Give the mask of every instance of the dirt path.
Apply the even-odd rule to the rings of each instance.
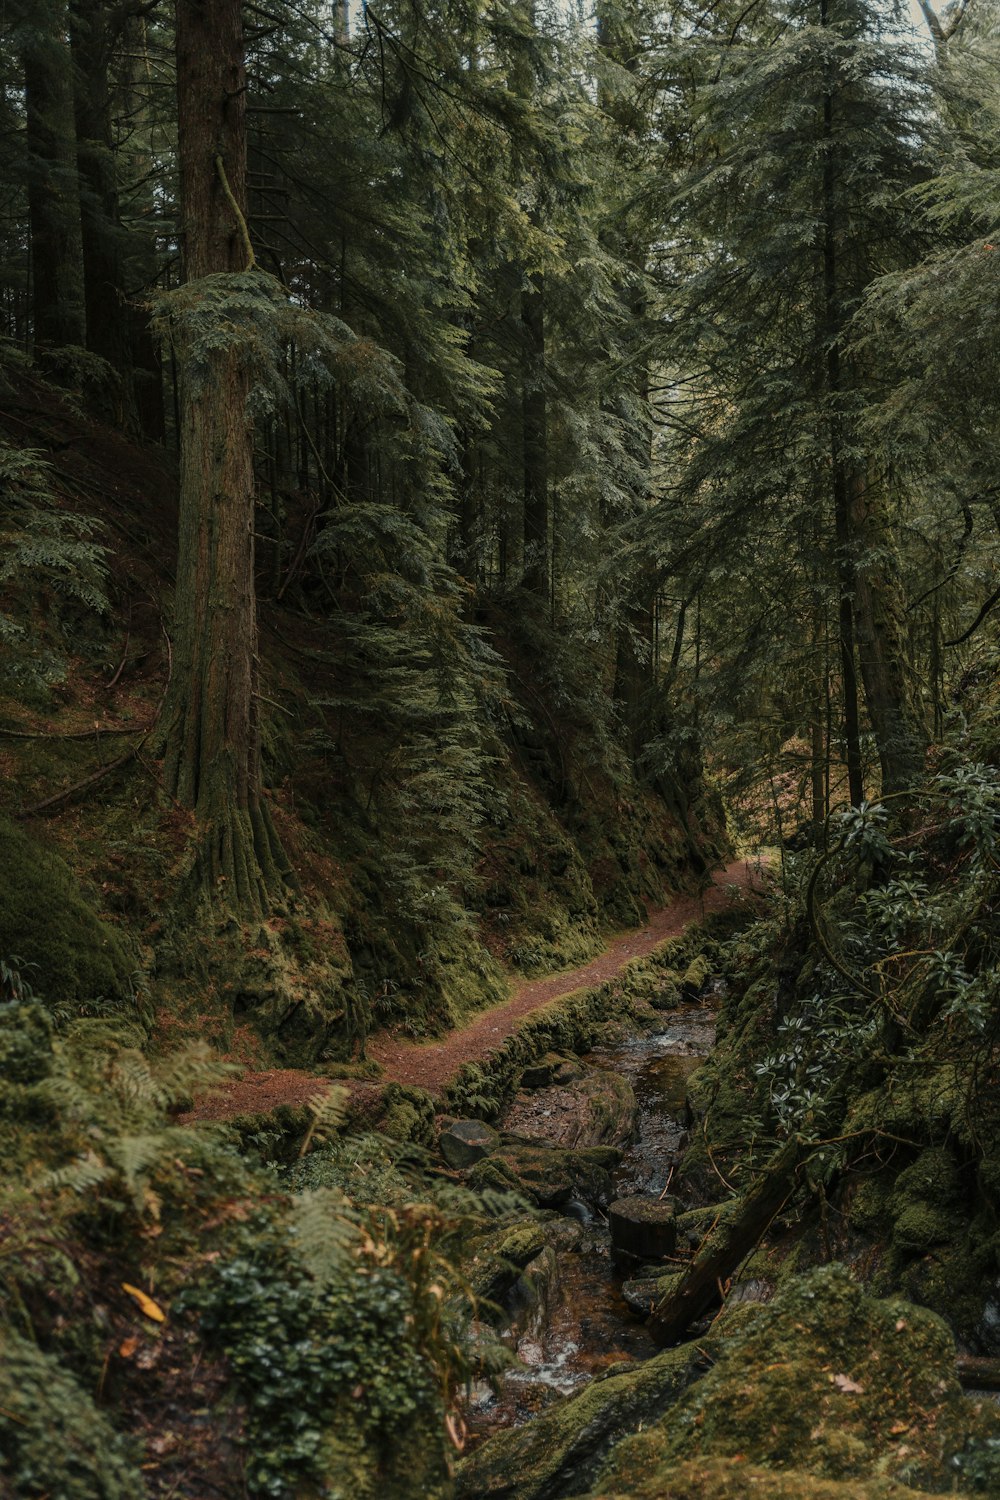
[[[464,1063],[478,1061],[501,1044],[528,1014],[552,1000],[582,988],[593,988],[615,976],[631,959],[647,955],[659,943],[682,932],[691,923],[728,906],[744,891],[761,888],[764,878],[758,865],[741,860],[713,873],[712,886],[701,896],[681,897],[653,913],[647,926],[621,935],[587,965],[520,984],[510,999],[480,1013],[467,1025],[438,1040],[418,1043],[381,1032],[368,1040],[367,1055],[383,1066],[381,1081],[420,1086],[435,1094],[441,1092]],[[250,1072],[201,1101],[182,1120],[222,1120],[241,1113],[264,1113],[282,1105],[300,1105],[323,1088],[322,1076],[299,1070],[265,1070]]]

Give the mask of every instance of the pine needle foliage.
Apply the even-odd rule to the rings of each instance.
[[[95,538],[101,528],[94,519],[66,509],[56,500],[49,466],[37,450],[19,448],[0,440],[0,682],[13,693],[42,688],[60,679],[65,671],[66,634],[72,618],[69,606],[104,614],[109,604],[104,590],[105,549]]]

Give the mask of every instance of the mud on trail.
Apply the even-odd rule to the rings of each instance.
[[[379,1085],[391,1082],[424,1088],[434,1095],[441,1092],[464,1064],[481,1061],[515,1031],[522,1020],[543,1005],[580,989],[594,988],[617,975],[631,960],[648,955],[661,941],[680,935],[688,925],[727,908],[749,891],[762,889],[765,876],[761,865],[742,859],[712,873],[712,884],[700,895],[681,897],[652,913],[647,926],[621,934],[599,955],[585,965],[519,984],[509,999],[480,1013],[472,1021],[437,1040],[418,1042],[379,1032],[368,1039],[367,1055],[382,1067]],[[301,1069],[252,1070],[201,1100],[181,1120],[220,1121],[237,1115],[266,1113],[281,1106],[302,1105],[323,1088],[323,1075]]]

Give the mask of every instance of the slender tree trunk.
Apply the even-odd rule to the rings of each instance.
[[[851,529],[863,547],[855,578],[855,612],[860,667],[869,717],[879,754],[883,797],[913,785],[922,773],[927,746],[927,735],[914,684],[897,551],[884,512],[884,497],[856,473],[851,484]]]
[[[124,231],[120,221],[117,174],[112,129],[109,66],[115,38],[104,0],[70,0],[71,43],[74,68],[74,105],[80,197],[82,253],[87,347],[107,361],[120,377],[121,413],[128,428],[138,427],[132,380],[131,315],[124,279]]]
[[[196,365],[181,333],[180,521],[173,674],[163,720],[164,777],[167,790],[195,811],[201,840],[196,870],[199,886],[232,909],[262,910],[280,881],[281,855],[262,796],[257,703],[257,636],[254,570],[254,487],[252,430],[247,408],[252,375],[238,327]],[[240,0],[176,0],[176,28],[180,172],[185,264],[188,281],[247,268],[248,248],[244,221],[246,153],[243,41]]]
[[[547,601],[549,590],[549,520],[547,399],[545,385],[544,277],[535,274],[521,296],[521,317],[524,335],[524,366],[522,376],[524,495],[524,585],[532,593]]]
[[[828,404],[830,471],[833,499],[839,592],[838,613],[840,654],[844,712],[845,755],[848,773],[849,795],[852,805],[858,805],[864,798],[853,602],[855,580],[854,543],[851,531],[849,484],[843,452],[842,409],[843,388],[840,347],[843,323],[838,268],[836,168],[834,121],[834,98],[831,84],[823,96],[822,134],[824,150],[823,181],[823,290],[827,348],[826,363],[826,391]],[[821,25],[829,25],[827,0],[821,0]]]
[[[40,5],[28,0],[17,0],[12,17],[21,21],[24,39],[22,48],[28,156],[28,200],[33,292],[33,321],[36,346],[84,345],[86,335],[81,262],[80,205],[77,183],[71,58],[68,40],[68,20],[64,0],[44,0]]]

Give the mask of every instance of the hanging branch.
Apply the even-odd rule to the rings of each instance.
[[[256,259],[250,237],[246,219],[232,191],[226,172],[222,155],[218,153],[215,157],[215,165],[226,198],[236,218],[241,238],[245,248],[247,260],[245,271],[252,271],[256,265]]]

